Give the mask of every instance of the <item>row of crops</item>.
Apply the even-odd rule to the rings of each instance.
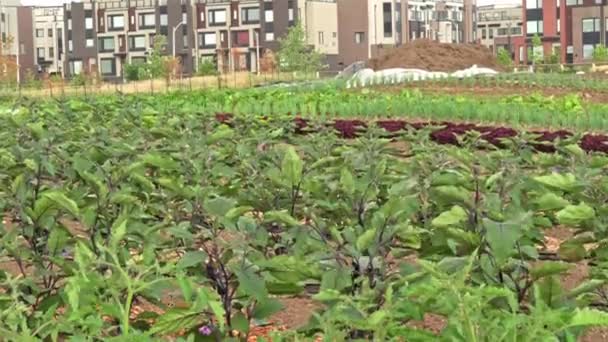
[[[480,121],[532,125],[539,110],[550,112],[558,126],[580,121],[579,127],[593,127],[591,117],[601,120],[602,106],[585,107],[576,99],[515,98],[494,103],[496,116],[483,117],[492,108],[488,102],[466,98],[426,98],[413,92],[394,95],[367,93],[258,91],[176,94],[152,97],[105,97],[43,101],[20,100],[5,104],[0,114],[0,204],[4,218],[0,230],[0,334],[6,341],[231,341],[248,340],[254,327],[267,324],[284,306],[282,298],[292,296],[310,298],[320,305],[307,326],[272,333],[272,341],[342,340],[573,341],[593,326],[608,326],[608,251],[607,241],[608,155],[586,152],[571,139],[555,139],[552,153],[541,153],[526,135],[507,136],[498,147],[470,133],[459,137],[457,146],[435,143],[432,136],[434,125],[412,129],[368,129],[357,132],[357,139],[345,139],[335,132],[338,126],[326,124],[338,115],[367,119],[399,113],[420,119],[447,119],[449,107],[455,116],[476,112]],[[575,232],[553,252],[545,251],[545,231],[559,225]],[[438,336],[415,325],[430,313],[447,321]],[[571,268],[588,264],[589,274],[574,286],[565,286],[561,280]],[[306,117],[306,126],[294,118],[296,112]]]

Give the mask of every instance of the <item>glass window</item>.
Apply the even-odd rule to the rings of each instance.
[[[139,16],[139,27],[142,28],[154,28],[156,24],[156,18],[155,13],[140,13]]]
[[[36,29],[36,37],[40,38],[44,37],[44,29]]]
[[[115,60],[114,58],[109,58],[107,59],[101,59],[100,64],[100,71],[102,75],[114,75],[116,74],[115,69],[116,65]]]
[[[108,17],[108,26],[110,30],[120,30],[124,28],[124,16],[122,15],[113,15]]]
[[[183,12],[182,15],[182,21],[184,24],[185,26],[188,22],[188,14],[187,12]]]
[[[54,37],[53,36],[53,30],[54,29],[50,28],[49,27],[47,36],[50,38]]]
[[[537,34],[542,34],[543,32],[543,22],[542,20],[540,21],[527,21],[526,24],[527,34],[530,35]]]
[[[100,49],[101,52],[112,51],[116,50],[115,49],[115,42],[114,37],[104,37],[99,39],[99,43]]]
[[[355,42],[356,44],[360,44],[364,43],[365,37],[365,33],[363,32],[355,32]]]
[[[141,36],[129,36],[129,49],[132,50],[144,50],[146,47],[146,39],[144,35],[139,35]]]
[[[73,51],[73,42],[72,40],[68,40],[68,51],[71,52]]]
[[[318,33],[318,41],[319,45],[323,45],[324,43],[324,32],[320,31]]]
[[[384,36],[385,38],[389,38],[393,36],[392,27],[392,4],[390,3],[383,3],[383,24]]]
[[[37,48],[37,55],[38,59],[44,59],[45,55],[45,49],[43,48]]]
[[[587,44],[583,45],[583,58],[586,59],[591,59],[593,55],[594,45],[590,44]]]
[[[51,47],[49,49],[49,58],[53,59],[55,56],[54,49],[55,48]]]
[[[85,41],[86,47],[91,48],[89,47],[94,47],[94,40],[92,39],[86,39],[86,43]]]
[[[288,19],[289,21],[293,21],[294,19],[294,10],[293,8],[289,8],[288,11]]]
[[[265,35],[265,41],[274,41],[275,37],[273,32],[266,32]]]
[[[488,30],[489,36],[488,34],[489,39],[493,39],[494,35],[494,30],[493,28],[489,28]]]
[[[212,48],[216,47],[217,43],[217,34],[214,32],[208,32],[204,33],[199,33],[200,46],[204,48]]]
[[[265,22],[270,23],[274,21],[274,11],[272,10],[265,10],[264,16],[265,20]]]
[[[486,39],[487,38],[486,29],[482,29],[481,35],[482,39]]]
[[[74,75],[78,75],[81,74],[82,70],[82,61],[80,60],[76,60],[74,61],[70,61],[69,64],[70,74]]]
[[[91,18],[87,17],[86,19],[85,17],[85,29],[89,29],[87,30],[93,29],[93,18]]]
[[[599,22],[599,18],[584,18],[586,19],[582,19],[583,32],[586,33],[595,32],[599,32],[600,28]]]
[[[526,3],[526,8],[529,9],[537,9],[542,8],[542,1],[544,0],[527,0]]]
[[[209,19],[210,25],[222,25],[226,24],[226,10],[222,9],[223,10],[210,10],[209,13]]]
[[[145,64],[146,62],[146,57],[132,57],[131,59],[131,63],[134,64]]]
[[[259,23],[260,19],[260,11],[259,7],[252,7],[248,8],[242,8],[241,12],[242,22],[244,24],[246,24]]]
[[[168,26],[168,15],[166,14],[161,14],[160,17],[160,25],[163,26]]]

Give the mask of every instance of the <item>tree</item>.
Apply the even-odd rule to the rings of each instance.
[[[605,45],[601,44],[597,46],[596,46],[593,51],[593,62],[608,62],[608,49]]]
[[[535,34],[532,38],[532,49],[531,54],[528,55],[531,56],[532,62],[533,65],[537,64],[542,63],[543,58],[542,47],[542,41],[539,35]]]
[[[300,23],[290,28],[286,36],[279,41],[280,45],[279,54],[280,68],[286,71],[295,71],[314,72],[320,70],[322,67],[322,55],[313,48],[308,45],[306,39],[306,33]]]
[[[510,52],[504,48],[502,47],[498,49],[497,56],[497,60],[498,64],[505,68],[510,68],[513,64]]]

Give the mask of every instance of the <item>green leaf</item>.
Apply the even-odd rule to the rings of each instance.
[[[62,226],[55,226],[52,230],[49,236],[48,241],[48,250],[51,255],[55,255],[59,254],[66,245],[69,240],[71,235],[67,229]]]
[[[231,327],[233,329],[245,334],[247,334],[249,330],[249,322],[245,316],[242,312],[237,312],[232,316]]]
[[[571,173],[560,174],[558,173],[553,173],[550,175],[540,176],[534,177],[534,180],[552,189],[561,191],[570,192],[577,190],[581,187],[581,183],[577,181],[576,177]]]
[[[264,280],[258,275],[250,268],[248,269],[239,269],[235,271],[235,273],[239,281],[239,288],[246,294],[254,298],[259,301],[263,301],[267,299],[268,295]]]
[[[179,164],[172,159],[161,155],[156,153],[149,153],[144,155],[140,158],[143,163],[149,166],[155,167],[159,169],[168,170],[173,170],[178,168]]]
[[[179,269],[183,269],[198,265],[202,268],[207,258],[207,254],[202,251],[190,251],[185,253],[179,261],[176,266]]]
[[[361,252],[365,251],[366,250],[371,246],[374,241],[376,234],[376,229],[368,229],[362,234],[357,238],[356,245],[357,249]]]
[[[264,220],[267,222],[276,222],[285,224],[287,226],[299,226],[300,224],[297,220],[290,215],[287,211],[269,211],[264,213]]]
[[[208,138],[207,143],[209,144],[213,144],[220,141],[232,138],[234,135],[234,130],[229,127],[230,126],[224,125],[220,125]]]
[[[112,227],[112,231],[110,244],[113,250],[116,251],[121,240],[122,241],[126,235],[127,231],[127,220],[125,219],[119,219],[119,224]]]
[[[462,207],[458,206],[453,206],[450,210],[442,213],[434,219],[432,220],[431,224],[436,227],[445,227],[458,224],[468,219],[468,216],[466,212]]]
[[[515,252],[514,248],[516,243],[522,235],[522,232],[520,224],[509,222],[495,222],[485,218],[484,222],[484,226],[486,229],[486,239],[498,264],[500,265],[504,264],[511,255]]]
[[[550,192],[544,194],[533,202],[537,207],[538,210],[541,211],[558,210],[563,208],[569,205],[570,203],[562,197]]]
[[[66,196],[63,192],[55,191],[44,192],[43,197],[48,199],[56,206],[63,209],[74,216],[79,216],[79,209],[76,202]]]
[[[388,311],[384,310],[378,310],[380,311],[376,311],[369,316],[368,320],[368,324],[372,327],[377,327],[381,324],[383,324],[385,319],[388,315]]]
[[[340,184],[345,192],[346,193],[350,195],[354,194],[355,190],[355,182],[354,178],[352,174],[348,169],[344,168],[342,168],[340,178]]]
[[[284,156],[281,169],[283,176],[292,186],[294,186],[300,183],[303,169],[303,163],[296,151],[294,147],[289,146]]]
[[[587,256],[587,252],[584,246],[585,245],[581,243],[571,242],[565,242],[560,245],[557,253],[563,260],[571,262],[577,262],[583,260]]]
[[[587,308],[581,309],[576,309],[575,314],[567,325],[567,328],[573,327],[586,326],[608,326],[608,313],[600,311]]]
[[[563,225],[571,226],[572,227],[580,225],[583,223],[592,219],[596,216],[593,208],[584,203],[582,203],[578,205],[569,205],[557,213],[556,212],[556,217],[559,223]]]
[[[441,200],[442,203],[451,204],[462,204],[466,206],[470,204],[472,200],[471,195],[469,191],[462,187],[456,186],[439,186],[434,188],[434,190],[437,194],[437,198]]]
[[[538,263],[534,265],[530,272],[531,277],[535,280],[541,279],[541,278],[550,276],[562,274],[568,271],[570,267],[567,263],[561,262],[556,262],[548,261],[546,262]]]
[[[226,218],[233,220],[238,218],[244,214],[253,210],[254,208],[250,206],[238,206],[240,207],[235,207],[229,210],[226,214]]]
[[[578,297],[579,295],[592,292],[602,287],[606,284],[606,280],[596,279],[591,279],[584,282],[575,288],[568,292],[565,296],[566,298],[571,299]]]
[[[224,217],[229,211],[235,207],[236,203],[234,200],[223,197],[218,197],[206,200],[204,203],[204,209],[210,214],[216,217]]]
[[[206,318],[203,312],[192,311],[186,308],[175,308],[168,311],[159,318],[151,329],[151,333],[156,334],[165,335],[177,332],[183,330],[188,330],[204,323]]]
[[[279,301],[275,299],[270,298],[266,300],[256,304],[252,314],[253,318],[258,320],[262,320],[267,318],[280,311],[284,308],[283,304]]]

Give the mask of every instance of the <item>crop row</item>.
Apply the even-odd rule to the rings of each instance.
[[[395,120],[389,119],[373,121],[366,121],[358,119],[338,119],[320,125],[333,128],[338,136],[347,139],[352,139],[361,135],[369,128],[374,127],[383,129],[392,136],[406,130],[418,130],[429,128],[431,140],[440,144],[460,145],[462,137],[472,133],[477,133],[481,139],[497,147],[504,147],[505,140],[516,137],[521,134],[515,129],[510,127],[481,125],[472,123],[436,122],[432,121],[426,122],[411,122],[403,120]],[[536,130],[521,133],[531,135],[530,145],[540,152],[556,152],[555,143],[559,140],[577,138],[572,131],[565,130]],[[580,147],[587,152],[608,152],[608,135],[587,133],[581,136],[578,142]],[[295,128],[295,133],[302,134],[314,132],[321,128],[308,118],[296,117],[293,121]],[[227,113],[217,113],[215,119],[222,123],[229,123],[234,115]]]

